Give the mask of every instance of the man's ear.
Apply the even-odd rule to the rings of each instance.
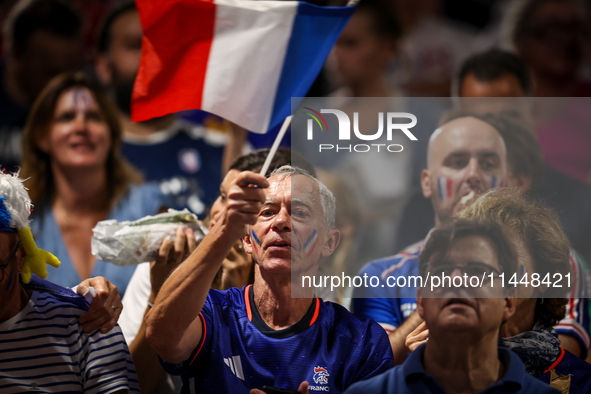
[[[327,232],[327,237],[322,249],[321,256],[326,257],[330,256],[336,249],[339,243],[340,239],[340,231],[336,229],[332,229]]]
[[[23,267],[24,260],[26,256],[26,253],[23,246],[21,245],[15,256],[17,260],[18,267],[18,271],[21,272]]]
[[[112,81],[112,74],[110,66],[110,62],[108,58],[108,55],[104,54],[97,54],[95,62],[95,70],[97,75],[99,79],[103,85],[107,86],[111,85]]]
[[[508,320],[515,312],[517,304],[513,293],[509,293],[509,297],[505,298],[505,305],[503,313],[503,317],[502,321],[504,322]]]
[[[515,176],[510,174],[509,177],[512,178],[513,183],[512,181],[514,187],[517,187],[520,194],[524,194],[531,186],[532,182],[532,178],[522,174],[523,175]]]
[[[421,186],[424,198],[430,199],[432,195],[431,186],[430,171],[427,169],[423,169],[421,173]]]
[[[420,297],[420,286],[417,290],[417,312],[421,318],[422,319],[424,320],[424,310],[422,305],[423,299],[424,298]]]
[[[250,237],[247,233],[242,239],[244,249],[247,254],[251,254],[252,255],[253,250],[252,246],[252,242]]]

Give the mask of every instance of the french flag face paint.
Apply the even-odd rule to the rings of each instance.
[[[304,244],[303,248],[304,252],[308,258],[311,254],[312,254],[314,250],[318,240],[318,236],[317,231],[315,228],[313,232],[311,235],[306,241]]]
[[[496,177],[497,176],[492,176],[491,181],[491,188],[495,188],[499,187],[499,188],[504,186],[504,184],[503,180]]]
[[[251,237],[253,242],[252,242],[255,253],[256,254],[258,254],[258,249],[260,245],[260,242],[254,231],[254,230],[251,229],[251,233],[252,237]]]
[[[452,179],[443,177],[441,177],[437,179],[437,180],[439,196],[440,200],[442,201],[446,199],[450,199],[452,196]]]

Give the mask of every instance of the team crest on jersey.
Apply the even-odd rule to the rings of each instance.
[[[318,367],[314,367],[314,374],[313,379],[316,384],[328,384],[328,379],[329,375],[328,370],[324,368],[319,366]]]

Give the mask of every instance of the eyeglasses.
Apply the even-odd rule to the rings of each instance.
[[[19,241],[14,249],[9,256],[4,264],[0,265],[0,281],[4,281],[4,274],[5,268],[7,268],[11,261],[14,257],[21,246],[21,241]]]
[[[427,267],[427,271],[431,273],[432,276],[451,276],[454,270],[458,269],[464,274],[470,277],[475,276],[480,277],[484,276],[487,277],[492,274],[500,275],[502,273],[497,269],[489,265],[481,263],[470,263],[463,266],[458,266],[450,264],[445,263],[443,264],[437,264],[433,265],[429,264]]]

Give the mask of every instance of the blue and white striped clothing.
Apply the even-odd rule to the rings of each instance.
[[[67,289],[62,288],[65,296],[55,292],[33,291],[29,302],[17,315],[0,324],[0,393],[4,394],[28,392],[59,393],[111,393],[126,389],[130,393],[139,393],[139,387],[135,370],[127,345],[118,326],[108,333],[103,334],[98,330],[89,335],[84,333],[78,319],[88,309],[88,303],[83,302]],[[36,289],[41,289],[44,282],[35,277]]]

